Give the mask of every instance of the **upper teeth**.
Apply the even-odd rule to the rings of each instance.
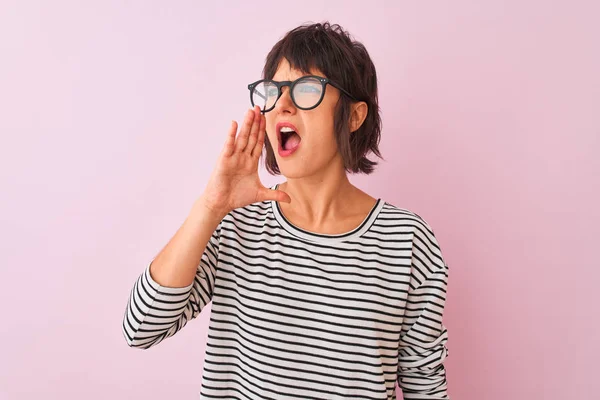
[[[293,132],[295,131],[291,128],[286,126],[282,127],[280,129],[281,132]]]

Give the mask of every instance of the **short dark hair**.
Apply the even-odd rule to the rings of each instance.
[[[366,103],[368,107],[368,113],[363,123],[358,130],[351,134],[349,130],[350,106],[353,101],[342,94],[336,106],[334,118],[335,137],[347,172],[371,174],[378,163],[365,157],[370,151],[383,160],[378,147],[381,134],[381,120],[378,102],[377,79],[375,67],[364,45],[356,41],[338,24],[331,25],[327,22],[302,25],[288,32],[271,50],[267,56],[263,72],[263,79],[272,79],[280,63],[284,57],[293,69],[297,69],[306,74],[310,74],[310,69],[317,69],[342,87],[357,99]],[[273,175],[280,174],[273,148],[266,135],[265,144],[266,151],[265,166],[268,172]]]

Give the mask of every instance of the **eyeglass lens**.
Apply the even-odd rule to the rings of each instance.
[[[323,89],[321,82],[317,78],[311,77],[307,77],[300,80],[295,84],[291,95],[295,105],[299,108],[310,108],[315,106],[321,100]],[[258,106],[263,110],[267,110],[273,107],[278,97],[278,88],[272,81],[264,81],[257,85],[252,92],[252,96],[253,104]]]

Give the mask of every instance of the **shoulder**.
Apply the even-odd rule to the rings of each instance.
[[[424,217],[409,209],[399,207],[389,203],[385,202],[378,219],[385,221],[387,224],[391,219],[393,225],[397,226],[405,232],[408,231],[412,233],[412,237],[413,247],[423,245],[429,247],[436,248],[438,252],[441,252],[441,248],[433,228],[429,222]]]
[[[263,225],[265,222],[273,219],[272,214],[272,207],[270,201],[263,201],[261,202],[253,203],[230,211],[223,219],[222,223],[232,223],[236,226],[242,224],[242,225],[257,226],[257,224]]]
[[[400,207],[386,201],[382,200],[384,203],[379,215],[378,219],[388,221],[395,221],[402,226],[411,228],[417,231],[423,231],[433,235],[433,230],[428,222],[420,215],[409,209]]]
[[[405,230],[408,228],[412,233],[412,245],[413,257],[422,257],[423,260],[427,259],[429,263],[443,269],[447,269],[447,264],[442,253],[442,249],[437,237],[432,227],[428,221],[420,215],[408,209],[398,207],[387,202],[381,211],[403,222],[398,224],[403,226]]]

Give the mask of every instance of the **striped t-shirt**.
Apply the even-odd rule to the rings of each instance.
[[[395,382],[402,388],[405,399],[448,399],[446,371],[443,363],[448,354],[447,343],[448,335],[442,319],[446,297],[448,269],[433,231],[425,220],[413,212],[392,205],[379,198],[368,215],[358,227],[344,234],[319,234],[299,228],[288,221],[276,201],[263,201],[233,210],[218,224],[203,254],[193,283],[186,287],[176,288],[161,286],[151,278],[149,264],[134,284],[126,308],[123,323],[123,333],[129,346],[146,349],[173,335],[199,314],[205,305],[212,300],[212,305],[200,394],[200,399],[395,399]]]

